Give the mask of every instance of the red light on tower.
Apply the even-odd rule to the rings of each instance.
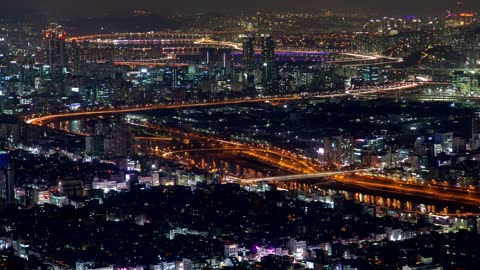
[[[63,32],[58,35],[58,39],[64,39],[66,35],[66,32]]]

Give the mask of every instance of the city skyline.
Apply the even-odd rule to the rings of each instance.
[[[359,12],[361,14],[379,13],[387,16],[392,15],[439,15],[453,9],[457,6],[457,2],[450,0],[425,0],[421,1],[407,0],[402,1],[386,0],[345,0],[331,1],[323,0],[319,1],[305,0],[294,1],[290,0],[277,1],[273,0],[259,1],[250,0],[240,1],[232,1],[208,0],[204,1],[184,0],[175,1],[159,0],[125,1],[105,0],[98,1],[88,0],[75,2],[56,0],[39,1],[29,0],[22,0],[18,1],[10,1],[2,4],[5,11],[16,9],[20,11],[27,10],[53,16],[66,17],[79,17],[113,15],[123,15],[135,10],[144,10],[161,15],[172,15],[176,13],[182,13],[191,14],[201,12],[213,12],[230,13],[247,12],[266,11],[313,10],[330,9]],[[463,7],[467,10],[476,10],[480,8],[480,1],[463,1]]]
[[[45,1],[21,0],[3,5],[0,20],[0,270],[25,269],[50,270],[331,270],[339,269],[375,270],[478,270],[480,231],[480,2],[466,1],[319,0],[207,1],[123,0]]]

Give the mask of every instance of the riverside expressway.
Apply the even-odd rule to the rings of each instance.
[[[175,154],[200,151],[211,151],[240,152],[260,162],[275,166],[292,174],[284,176],[250,179],[239,179],[231,176],[231,180],[249,184],[257,182],[274,182],[304,180],[331,177],[332,180],[345,185],[360,186],[375,191],[387,192],[393,194],[402,194],[441,201],[454,202],[471,206],[480,204],[480,192],[470,189],[458,188],[433,185],[412,184],[399,180],[372,177],[368,179],[355,174],[372,170],[363,168],[363,169],[343,171],[322,171],[322,168],[311,161],[283,149],[275,148],[267,149],[261,146],[249,145],[216,138],[215,140],[216,146],[211,148],[203,148],[168,150],[156,154],[164,158],[174,158]],[[297,96],[237,99],[229,100],[221,100],[197,103],[163,104],[140,107],[123,108],[93,111],[70,112],[41,116],[31,116],[24,119],[27,124],[44,125],[54,121],[68,119],[95,117],[142,111],[165,109],[177,109],[197,107],[220,106],[254,103],[281,101],[292,101],[308,99],[334,98],[338,97],[367,95],[414,89],[418,87],[420,83],[406,83],[392,87],[377,89],[362,89],[338,94],[318,95],[306,97]],[[182,134],[191,139],[207,138],[198,134]],[[155,137],[137,137],[137,139],[150,140],[155,140]]]
[[[343,93],[303,96],[296,95],[286,96],[276,96],[256,98],[226,99],[228,100],[214,100],[192,103],[179,103],[161,104],[141,106],[131,107],[126,107],[110,109],[90,110],[74,112],[64,112],[56,114],[40,115],[30,115],[24,118],[25,122],[29,124],[40,125],[50,122],[66,119],[85,118],[137,112],[166,109],[183,109],[199,107],[224,106],[229,105],[270,102],[283,102],[301,100],[336,98],[350,96],[356,96],[376,94],[380,94],[390,92],[412,90],[417,88],[422,83],[412,82],[406,82],[404,83],[400,83],[384,88],[379,87],[375,88],[357,89],[353,91],[347,91]]]

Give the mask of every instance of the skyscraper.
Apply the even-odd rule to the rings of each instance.
[[[255,68],[256,63],[255,58],[255,53],[254,44],[255,40],[253,36],[244,36],[243,41],[243,51],[242,60],[244,69],[247,74],[252,72]]]
[[[471,149],[478,149],[480,145],[480,112],[476,112],[474,116],[472,118],[472,125],[471,132],[472,130],[471,137],[471,141],[470,145]]]
[[[202,63],[208,67],[209,76],[217,75],[226,76],[230,76],[232,71],[232,52],[230,48],[204,48],[201,50],[202,56]]]
[[[275,46],[274,41],[272,36],[268,35],[263,35],[262,33],[261,37],[262,53],[262,83],[265,89],[271,90],[274,82],[276,70],[275,63]]]
[[[112,158],[125,158],[133,154],[135,150],[134,139],[131,127],[127,125],[122,124],[115,127],[111,132],[111,134],[107,135],[103,143],[105,155]]]
[[[320,160],[329,164],[342,165],[350,165],[353,163],[354,143],[353,137],[349,136],[341,136],[327,137],[323,139],[324,146],[320,152],[319,150],[319,158]]]
[[[218,56],[219,54],[218,60],[217,60],[221,67],[223,68],[225,77],[226,76],[231,76],[232,72],[232,50],[229,48],[220,48],[218,51]]]
[[[74,40],[72,43],[71,49],[72,63],[73,64],[72,69],[73,74],[78,76],[80,73],[80,61],[79,48],[78,43]]]
[[[202,63],[208,66],[212,65],[214,61],[215,48],[211,47],[209,48],[203,48],[201,49],[202,59]]]
[[[47,60],[46,62],[50,66],[52,70],[59,70],[63,72],[63,69],[67,67],[68,60],[67,55],[65,43],[66,32],[62,32],[56,31],[47,31],[45,34],[45,48]]]
[[[14,203],[14,191],[15,187],[14,182],[14,172],[13,165],[10,161],[9,153],[4,151],[0,151],[0,197],[3,201],[5,205],[10,205]]]

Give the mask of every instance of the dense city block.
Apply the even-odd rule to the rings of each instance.
[[[473,1],[348,1],[258,1],[130,1],[119,0],[47,1],[26,0],[3,3],[0,12],[0,269],[77,270],[165,270],[252,269],[265,270],[478,269],[480,230],[480,5]]]

